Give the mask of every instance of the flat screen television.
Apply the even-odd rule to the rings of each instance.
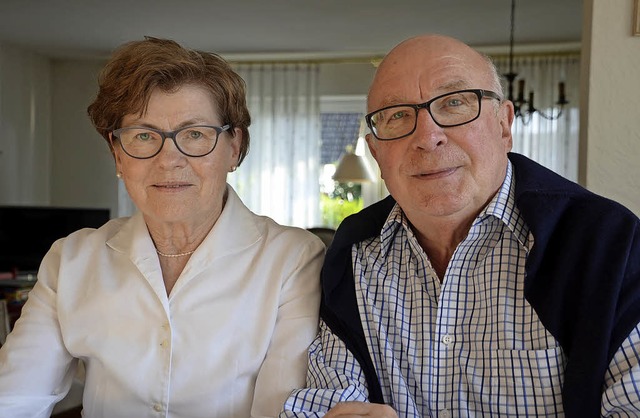
[[[64,237],[77,230],[86,227],[98,228],[110,219],[110,209],[88,208],[76,208],[33,206],[0,206],[0,272],[14,271],[21,272],[32,272],[37,271],[43,257],[57,239]]]

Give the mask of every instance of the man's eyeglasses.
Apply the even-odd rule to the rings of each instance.
[[[117,129],[112,132],[113,136],[119,140],[120,145],[126,154],[134,158],[141,159],[152,158],[160,152],[165,142],[166,138],[171,138],[179,151],[185,155],[191,157],[202,157],[212,152],[216,147],[219,135],[223,132],[229,130],[231,126],[228,124],[221,127],[205,125],[199,125],[189,126],[170,132],[161,131],[156,129],[145,127],[128,127]]]
[[[375,137],[380,140],[390,140],[399,139],[411,135],[417,127],[417,117],[420,109],[427,109],[432,118],[437,125],[444,128],[464,125],[480,117],[482,98],[489,98],[501,101],[501,97],[496,93],[488,90],[476,89],[467,89],[444,94],[436,97],[422,104],[402,104],[385,107],[370,113],[365,116],[366,123]]]

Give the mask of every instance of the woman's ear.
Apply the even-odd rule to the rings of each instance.
[[[121,178],[122,171],[121,166],[122,166],[120,153],[116,151],[115,140],[114,142],[113,134],[109,132],[109,142],[110,150],[114,158],[116,168],[116,172],[119,178]]]
[[[233,128],[234,133],[231,137],[232,155],[236,166],[237,166],[240,154],[240,150],[243,139],[243,131],[239,128]]]

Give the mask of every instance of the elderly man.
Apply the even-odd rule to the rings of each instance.
[[[640,220],[621,205],[595,195],[522,156],[511,153],[514,104],[504,99],[498,74],[488,58],[453,38],[426,34],[402,42],[387,55],[377,71],[370,90],[366,120],[371,132],[366,139],[391,196],[342,222],[324,263],[321,333],[309,350],[308,388],[293,392],[280,417],[398,416],[409,417],[565,416],[569,417],[640,416]]]

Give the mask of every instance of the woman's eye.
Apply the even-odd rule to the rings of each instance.
[[[459,99],[451,98],[453,99],[448,100],[446,104],[446,106],[451,107],[456,107],[462,105],[462,101]]]
[[[151,133],[147,132],[140,132],[142,133],[138,133],[135,138],[142,141],[146,141],[152,139]]]
[[[192,130],[188,132],[188,137],[191,139],[199,139],[203,136],[202,132],[196,130]]]

